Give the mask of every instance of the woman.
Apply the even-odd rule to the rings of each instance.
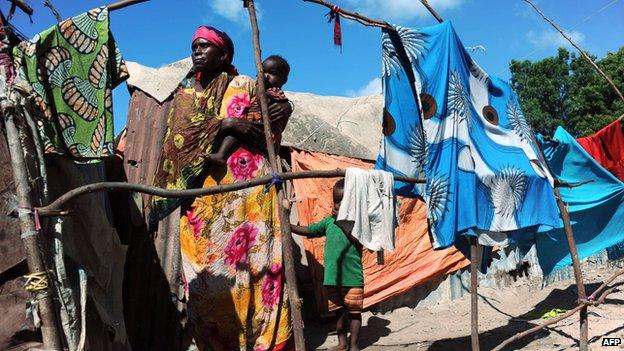
[[[274,188],[255,187],[235,192],[199,197],[189,204],[182,204],[180,226],[180,243],[188,300],[188,317],[193,326],[195,341],[200,350],[282,350],[289,346],[291,331],[288,303],[284,288],[281,242],[281,235],[277,213],[277,196]],[[234,52],[233,44],[227,35],[211,27],[199,27],[192,40],[194,74],[183,82],[174,97],[159,169],[155,179],[157,185],[175,189],[195,187],[203,179],[204,187],[243,181],[271,174],[270,165],[263,150],[261,124],[245,119],[250,100],[255,93],[255,82],[248,77],[238,75],[231,64]],[[204,157],[211,153],[213,142],[219,131],[220,119],[227,118],[238,118],[231,131],[246,143],[229,157],[225,166],[207,164]],[[179,205],[180,201],[153,198],[153,218],[161,219]],[[287,106],[271,106],[271,118],[282,118],[290,113]],[[283,131],[274,129],[274,134],[279,135]]]

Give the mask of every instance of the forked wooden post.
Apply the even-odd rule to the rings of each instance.
[[[478,264],[479,260],[477,259],[478,251],[478,238],[471,236],[468,239],[470,246],[470,285],[471,307],[471,347],[472,351],[480,351],[479,336],[478,302]],[[436,20],[441,24],[444,20],[430,5],[427,0],[420,0],[421,2]]]
[[[46,350],[62,350],[62,345],[59,331],[56,321],[55,310],[49,286],[49,279],[39,246],[33,211],[33,204],[31,198],[31,190],[28,180],[26,165],[18,129],[15,123],[15,105],[9,95],[10,88],[6,87],[4,83],[5,76],[4,70],[0,70],[1,85],[7,88],[0,92],[0,110],[3,115],[10,155],[11,163],[18,201],[18,213],[20,224],[21,239],[24,245],[29,274],[26,289],[33,293],[33,300],[38,302],[38,311],[42,323],[41,327],[43,346]]]
[[[296,351],[305,351],[305,340],[300,298],[298,293],[293,253],[294,243],[291,232],[290,219],[289,212],[290,206],[285,196],[283,183],[279,182],[275,184],[277,190],[278,204],[278,211],[282,236],[282,248],[285,267],[286,285],[290,305],[295,344]],[[257,71],[257,93],[260,103],[267,149],[271,168],[274,175],[279,175],[280,168],[278,163],[271,131],[263,68],[261,55],[260,38],[256,14],[255,5],[253,0],[245,0],[244,3],[248,9],[252,30],[252,37],[253,41],[255,62]]]

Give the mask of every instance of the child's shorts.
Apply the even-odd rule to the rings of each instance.
[[[326,286],[328,294],[328,307],[329,311],[335,311],[344,308],[350,313],[362,313],[363,307],[363,293],[364,291],[362,287],[350,287],[330,286]]]

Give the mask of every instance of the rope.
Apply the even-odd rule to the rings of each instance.
[[[279,184],[282,184],[284,180],[280,173],[273,173],[272,177],[270,181],[265,187],[265,192],[268,192],[272,186],[275,186]]]
[[[25,288],[24,286],[25,290],[33,293],[43,291],[48,289],[48,283],[47,276],[45,272],[36,272],[26,275],[22,277],[26,279]]]

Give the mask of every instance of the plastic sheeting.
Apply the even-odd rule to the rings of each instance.
[[[377,254],[364,249],[363,260],[365,281],[364,304],[365,308],[406,292],[414,287],[467,266],[469,262],[464,256],[453,248],[444,250],[434,251],[428,233],[425,204],[421,200],[401,198],[400,203],[400,225],[396,233],[396,249],[392,252],[384,252],[383,264],[378,264]],[[302,179],[294,181],[294,186],[300,224],[305,225],[319,220],[331,212],[332,204],[331,190],[337,178],[332,179]],[[293,171],[314,170],[328,170],[338,168],[355,167],[372,169],[373,164],[347,157],[300,151],[292,151],[291,156]],[[318,306],[326,306],[326,294],[322,286],[323,276],[323,258],[324,238],[304,239],[309,267],[313,280]]]

